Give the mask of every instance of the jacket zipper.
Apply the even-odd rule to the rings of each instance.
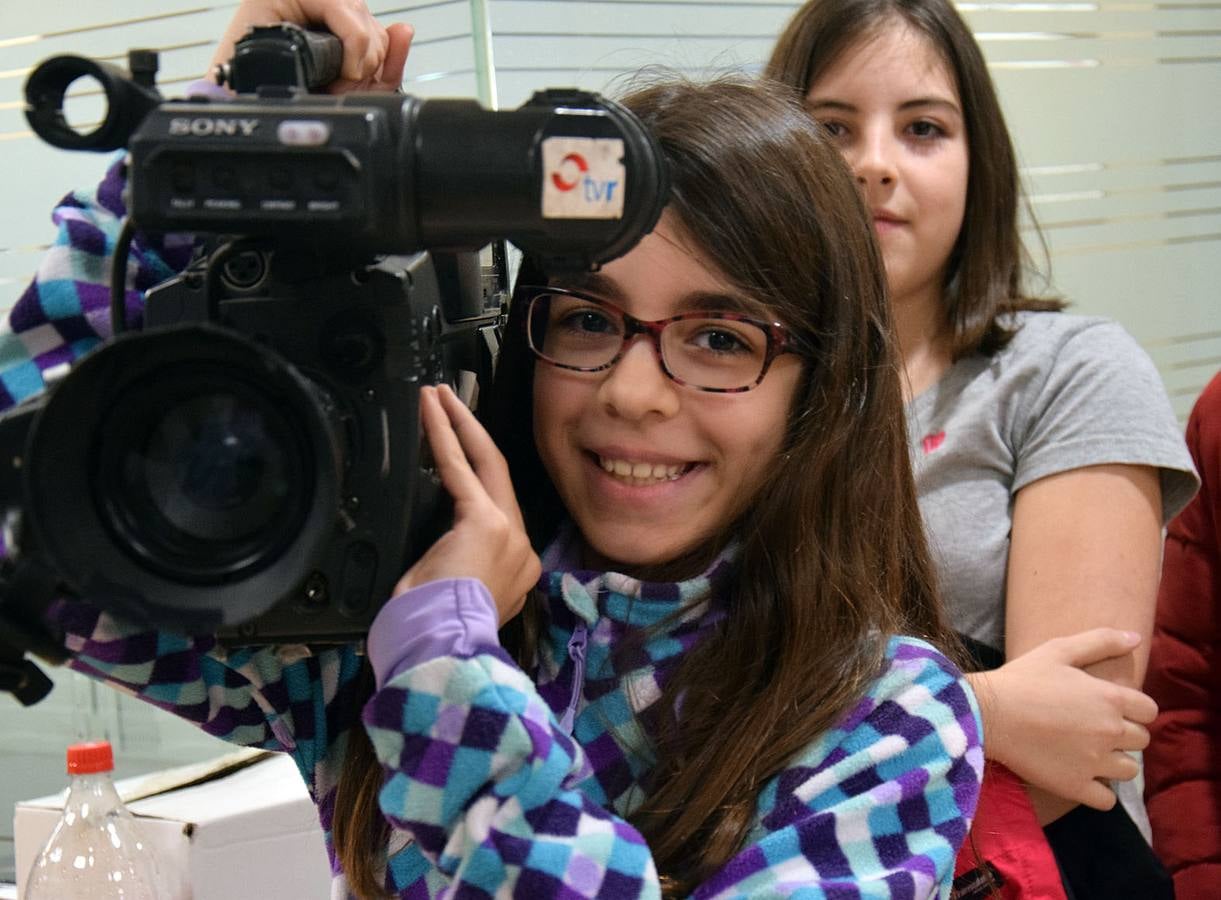
[[[579,704],[583,691],[583,686],[585,674],[585,655],[588,635],[585,623],[578,623],[568,642],[567,648],[569,657],[574,662],[574,672],[572,692],[568,706],[560,722],[561,727],[567,735],[572,733]]]

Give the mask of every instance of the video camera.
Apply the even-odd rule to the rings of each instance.
[[[471,403],[492,372],[509,295],[504,246],[507,238],[547,271],[588,269],[623,254],[653,227],[666,200],[667,178],[656,141],[630,112],[610,100],[576,89],[542,91],[515,111],[487,111],[471,100],[427,100],[399,94],[308,94],[338,74],[339,41],[287,25],[252,29],[221,75],[238,93],[233,100],[161,100],[155,83],[156,54],[132,50],[129,73],[82,57],[54,57],[35,68],[27,82],[28,118],[39,136],[58,147],[96,150],[128,149],[128,220],[119,239],[110,289],[114,335],[33,400],[0,416],[0,494],[7,556],[0,571],[0,687],[34,703],[50,686],[24,652],[59,661],[63,650],[41,626],[41,613],[56,596],[75,597],[156,628],[217,635],[230,644],[359,640],[400,576],[447,524],[447,499],[428,467],[418,428],[419,386],[447,382]],[[129,246],[136,229],[145,234],[193,233],[204,238],[186,271],[147,292],[142,330],[126,330],[124,298]],[[100,83],[109,109],[96,129],[82,134],[67,126],[62,107],[70,85],[84,76]]]

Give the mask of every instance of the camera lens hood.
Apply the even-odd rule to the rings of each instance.
[[[37,539],[50,561],[80,596],[101,607],[164,628],[201,633],[247,621],[266,611],[306,578],[337,520],[342,454],[339,432],[324,394],[275,352],[232,331],[214,325],[194,324],[152,329],[119,337],[84,358],[55,390],[31,427],[27,447],[26,506]]]

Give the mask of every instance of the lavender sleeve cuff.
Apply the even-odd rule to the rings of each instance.
[[[204,98],[227,101],[233,100],[235,96],[233,92],[224,87],[217,84],[213,79],[203,78],[192,82],[185,88],[185,96],[193,98]]]
[[[498,614],[493,600],[482,582],[471,577],[433,581],[413,588],[393,598],[382,607],[371,626],[367,640],[367,654],[374,671],[378,690],[400,672],[437,657],[473,655],[481,647],[498,646]]]

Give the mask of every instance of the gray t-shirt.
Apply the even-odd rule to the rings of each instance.
[[[1001,651],[1004,646],[1005,589],[1014,497],[1023,486],[1052,474],[1101,463],[1160,466],[1164,522],[1177,513],[1193,495],[1198,483],[1182,434],[1169,405],[1161,377],[1145,353],[1119,325],[1104,319],[1055,313],[1021,313],[1015,318],[1021,327],[1005,349],[990,357],[977,354],[957,361],[938,382],[907,405],[907,421],[919,502],[952,625],[960,632]]]

